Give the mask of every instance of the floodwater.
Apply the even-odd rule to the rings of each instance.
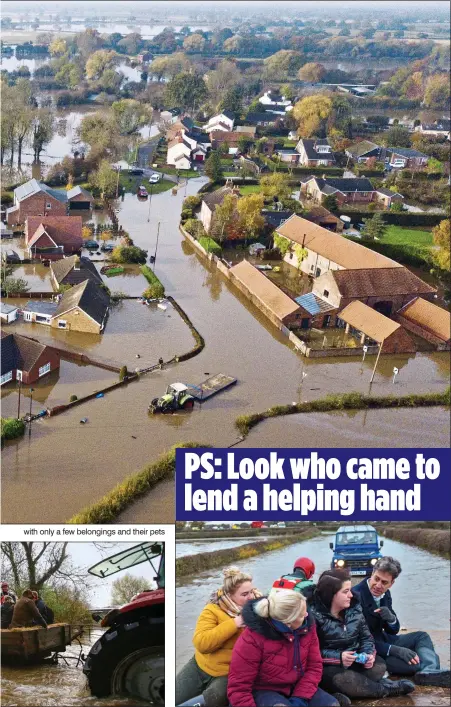
[[[194,441],[226,447],[239,439],[234,423],[238,415],[263,410],[273,405],[357,390],[367,393],[375,357],[368,357],[362,365],[360,358],[304,359],[284,338],[215,268],[208,267],[182,238],[177,225],[184,196],[196,193],[206,178],[200,177],[189,181],[174,197],[170,191],[153,196],[149,215],[149,204],[139,202],[131,194],[118,204],[120,224],[129,232],[136,245],[154,252],[160,222],[156,274],[166,287],[166,294],[174,296],[206,341],[205,349],[193,359],[145,376],[141,380],[109,393],[100,406],[97,400],[43,422],[39,429],[34,429],[31,439],[9,442],[3,450],[3,522],[62,522],[97,500],[128,474],[138,471],[177,442]],[[140,313],[144,306],[134,302],[124,304],[125,317],[109,348],[101,350],[96,343],[90,346],[85,338],[69,338],[72,344],[123,363],[125,349],[128,362],[138,353],[156,363],[160,355],[174,354],[191,349],[193,342],[188,329],[184,328],[188,340],[182,345],[177,331],[173,332],[174,318],[161,320],[171,324],[155,342],[159,323],[158,315],[143,328]],[[435,352],[410,356],[381,356],[372,389],[373,394],[442,391],[449,382],[449,355]],[[151,399],[163,392],[169,383],[177,381],[196,384],[218,371],[238,377],[238,384],[188,413],[165,416],[149,416],[146,410]],[[169,479],[120,516],[119,522],[171,522],[173,518],[173,484]],[[296,441],[288,433],[292,422],[280,424],[279,445],[318,447],[324,445],[324,425],[328,425],[328,446],[342,445],[347,422],[339,415],[319,418],[316,425],[308,421],[309,434],[300,433]],[[371,412],[372,425],[362,439],[363,446],[411,445],[412,436],[406,412],[404,425],[393,424],[393,410]],[[438,431],[431,429],[431,409],[415,410],[416,446],[435,446]],[[443,415],[439,420],[445,431],[437,439],[444,447],[447,428]],[[108,321],[103,339],[107,343],[114,316]],[[399,369],[396,384],[392,385],[393,366]],[[87,425],[79,425],[81,415],[90,418]]]
[[[31,23],[24,22],[17,33],[21,34],[25,31],[30,34],[34,34],[51,31],[52,32],[57,31],[58,35],[66,33],[78,33],[83,31],[89,27],[98,29],[101,34],[121,33],[123,36],[135,32],[139,32],[143,39],[149,39],[161,33],[168,25],[137,24],[115,23],[106,23],[93,21],[70,23],[61,18],[60,24],[56,26],[54,22],[49,22],[41,19],[39,26],[36,30],[32,28]],[[6,29],[5,43],[13,42],[16,32],[15,30]],[[191,30],[198,29],[208,31],[213,26],[204,24],[192,26]],[[183,25],[175,25],[170,27],[174,32],[179,32]],[[13,22],[18,22],[20,18],[14,19],[11,14],[7,15],[13,19]]]
[[[67,706],[74,707],[137,707],[150,704],[136,699],[120,698],[96,698],[91,696],[86,679],[82,671],[82,663],[76,664],[81,652],[86,656],[94,642],[103,634],[101,630],[95,628],[80,638],[80,644],[77,640],[62,653],[57,665],[52,664],[49,660],[39,664],[19,667],[2,665],[2,676],[1,683],[2,705],[6,707],[63,707]]]
[[[413,630],[444,631],[449,635],[450,597],[449,593],[450,571],[449,561],[419,549],[385,538],[383,552],[399,559],[403,570],[392,591],[394,606],[401,623],[401,629]],[[334,540],[334,535],[323,535],[284,548],[234,563],[238,567],[252,575],[255,586],[263,592],[268,591],[276,578],[292,569],[295,559],[300,556],[312,557],[316,566],[315,581],[323,570],[330,569],[331,551],[328,544]],[[193,653],[191,640],[198,615],[214,589],[221,586],[221,568],[200,572],[197,576],[180,578],[176,592],[176,621],[177,627],[176,662],[177,672],[181,669]],[[440,652],[443,667],[449,666],[449,643],[445,641]],[[211,551],[217,549],[215,540],[209,542]],[[436,601],[427,601],[432,595]]]
[[[246,538],[238,540],[231,539],[227,540],[214,540],[214,547],[212,547],[212,540],[207,540],[193,541],[189,542],[179,541],[176,544],[176,557],[181,557],[186,555],[190,555],[207,552],[214,550],[222,550],[240,546],[247,543],[263,540],[265,536],[259,536],[255,538]]]

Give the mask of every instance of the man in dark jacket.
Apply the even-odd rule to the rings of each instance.
[[[44,628],[47,628],[47,624],[35,604],[32,590],[28,589],[23,592],[22,596],[15,605],[11,625],[10,623],[10,628],[15,628],[32,627],[35,621]]]
[[[414,676],[414,681],[420,685],[450,687],[450,670],[440,669],[440,661],[429,635],[425,632],[420,631],[399,635],[400,623],[393,609],[390,589],[402,571],[400,563],[392,557],[383,557],[375,563],[371,577],[354,586],[353,592],[360,600],[365,618],[375,641],[377,654],[385,660],[389,673]]]
[[[14,608],[14,603],[12,597],[6,595],[3,602],[1,605],[1,629],[8,629],[12,619]]]

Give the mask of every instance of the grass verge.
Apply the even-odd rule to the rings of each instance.
[[[130,176],[128,171],[124,170],[120,172],[119,179],[119,183],[125,192],[136,193],[140,185],[143,185],[152,195],[166,191],[170,189],[174,186],[173,182],[164,178],[152,185],[145,176]]]
[[[212,253],[220,257],[222,251],[221,247],[216,241],[209,237],[203,236],[198,239],[199,244],[208,252],[206,253]]]
[[[334,395],[330,395],[325,398],[294,404],[274,406],[263,412],[239,416],[235,421],[235,425],[245,438],[250,430],[265,419],[292,414],[316,412],[326,412],[340,410],[351,410],[435,406],[450,406],[450,386],[445,391],[438,393],[412,394],[404,396],[367,396],[357,392]]]
[[[269,540],[245,544],[238,547],[220,550],[181,557],[176,560],[176,574],[177,578],[193,574],[217,567],[226,566],[231,563],[249,558],[261,554],[282,548],[289,545],[300,542],[315,536],[320,532],[318,530],[309,528],[290,536],[279,538],[273,538]]]
[[[148,282],[149,286],[145,291],[145,296],[149,298],[160,298],[164,297],[165,292],[165,288],[161,282],[149,266],[145,265],[141,265],[140,270]]]
[[[383,527],[382,533],[385,537],[423,549],[448,559],[450,558],[450,554],[451,536],[449,530],[417,528],[402,527],[398,528],[387,528]]]
[[[189,442],[176,445],[168,452],[162,455],[155,461],[145,467],[140,471],[127,477],[97,502],[87,507],[66,522],[73,524],[89,524],[110,523],[116,520],[120,513],[139,497],[145,494],[153,487],[162,480],[172,478],[175,473],[175,451],[177,447],[185,447],[190,448],[211,446],[201,443]]]

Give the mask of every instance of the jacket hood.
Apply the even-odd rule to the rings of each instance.
[[[333,619],[337,618],[331,614],[330,608],[328,609],[318,595],[317,591],[316,589],[312,597],[312,603],[314,610]],[[355,595],[352,595],[350,606],[345,610],[345,613],[352,609],[355,609],[361,605],[359,598]]]
[[[266,619],[257,615],[254,610],[254,606],[262,597],[258,599],[251,600],[244,605],[241,615],[247,627],[251,630],[261,635],[265,638],[271,640],[284,640],[286,634],[283,633],[276,629],[270,618]],[[314,622],[314,620],[309,612],[298,632],[303,635],[309,632]]]

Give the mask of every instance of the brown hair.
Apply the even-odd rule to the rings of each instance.
[[[343,569],[334,569],[332,570],[327,570],[322,573],[318,581],[316,589],[316,594],[327,609],[330,609],[334,596],[342,587],[345,581],[350,581],[350,577],[348,571]]]
[[[22,596],[23,597],[33,599],[33,592],[31,589],[27,589],[23,591]]]

